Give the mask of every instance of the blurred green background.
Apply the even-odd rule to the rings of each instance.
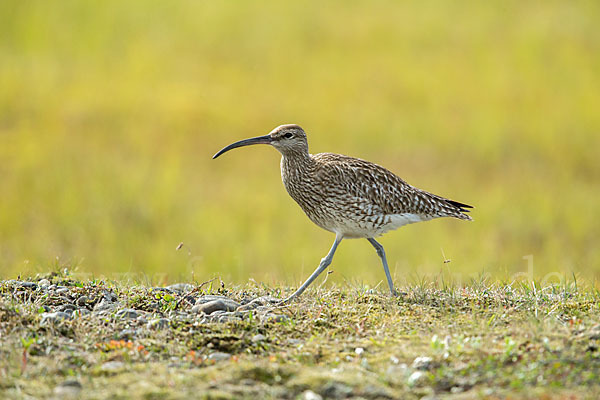
[[[295,285],[308,276],[328,250],[334,236],[313,225],[286,193],[279,176],[279,153],[267,146],[239,149],[213,161],[214,152],[236,140],[265,134],[281,123],[298,123],[307,130],[312,153],[329,151],[360,157],[386,166],[413,185],[475,206],[473,223],[445,219],[406,227],[382,237],[396,281],[417,280],[428,274],[450,273],[457,280],[484,273],[510,280],[515,273],[532,271],[534,279],[576,275],[595,281],[600,273],[600,198],[600,4],[596,1],[429,1],[233,2],[195,1],[1,1],[0,7],[0,277],[45,271],[58,265],[77,266],[79,272],[117,278],[121,273],[142,274],[152,281],[203,280],[218,276],[229,282],[259,281]],[[334,260],[330,281],[375,284],[385,279],[377,256],[366,240],[344,240]],[[522,257],[533,255],[532,270]],[[441,248],[451,262],[444,265]]]

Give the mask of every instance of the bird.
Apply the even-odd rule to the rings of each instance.
[[[306,133],[298,124],[286,124],[276,127],[269,134],[238,141],[223,148],[214,155],[213,160],[233,149],[250,145],[269,144],[282,154],[280,165],[282,180],[288,193],[314,224],[335,234],[335,239],[328,253],[320,262],[317,268],[299,288],[281,303],[287,303],[301,295],[309,286],[331,263],[338,246],[343,239],[364,238],[370,242],[381,260],[391,295],[397,295],[389,269],[385,249],[375,238],[405,225],[442,217],[450,217],[469,221],[473,220],[468,213],[473,206],[436,195],[412,186],[392,172],[377,164],[361,159],[333,153],[310,154]]]

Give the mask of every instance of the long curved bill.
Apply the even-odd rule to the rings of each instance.
[[[261,136],[243,140],[233,143],[225,147],[215,154],[212,158],[214,159],[218,157],[222,154],[230,150],[240,147],[257,144],[269,144],[273,141],[270,135],[264,135],[266,136]]]

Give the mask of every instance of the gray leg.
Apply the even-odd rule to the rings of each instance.
[[[328,254],[321,261],[318,267],[312,274],[302,285],[299,289],[290,296],[280,303],[286,303],[292,300],[302,294],[311,283],[330,265],[335,252],[337,248],[343,237],[339,234],[336,234],[335,240]]]
[[[394,286],[388,266],[386,255],[383,246],[373,238],[368,238],[368,240],[375,248],[378,254],[382,261],[384,270],[385,272],[389,287],[392,296],[396,296],[396,292]]]

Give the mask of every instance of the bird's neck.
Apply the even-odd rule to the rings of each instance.
[[[308,152],[297,152],[289,153],[287,152],[282,154],[281,165],[282,178],[286,181],[295,181],[307,176],[314,168],[315,163]]]

